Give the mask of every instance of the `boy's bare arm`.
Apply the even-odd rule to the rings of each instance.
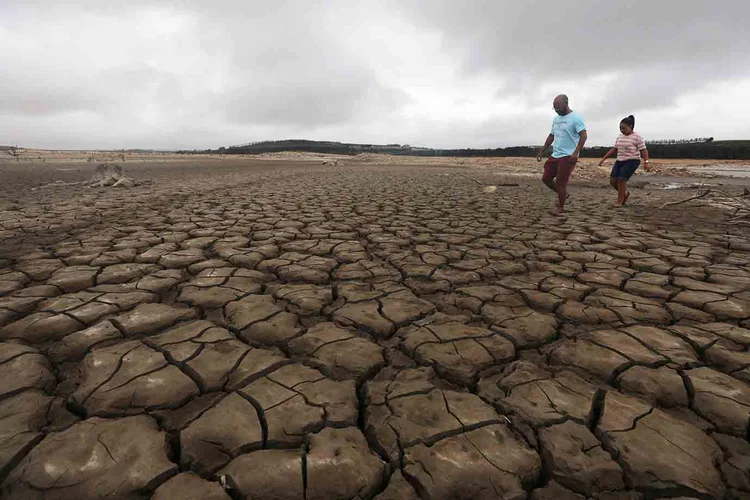
[[[599,166],[601,166],[606,159],[615,154],[616,154],[617,150],[618,149],[613,147],[603,156],[599,163]]]
[[[648,150],[645,148],[640,151],[640,153],[642,158],[644,162],[644,167],[646,171],[650,171],[651,169]]]

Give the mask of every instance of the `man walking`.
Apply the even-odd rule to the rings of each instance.
[[[557,193],[558,200],[556,209],[552,213],[561,216],[564,212],[564,207],[567,195],[567,185],[572,172],[578,160],[579,155],[587,139],[586,128],[582,117],[570,109],[567,95],[560,94],[553,100],[553,107],[558,116],[554,117],[551,131],[537,157],[537,161],[541,162],[545,150],[551,145],[553,146],[552,154],[544,164],[543,183]]]

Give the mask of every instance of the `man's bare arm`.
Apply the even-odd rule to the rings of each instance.
[[[582,150],[587,139],[587,132],[588,131],[584,130],[579,133],[579,141],[577,146],[574,152],[571,156],[571,164],[574,165],[576,164],[581,151]]]
[[[545,150],[548,149],[553,142],[554,140],[554,135],[550,133],[547,138],[545,142],[543,147],[540,150],[537,156],[537,161],[541,161],[543,155]]]

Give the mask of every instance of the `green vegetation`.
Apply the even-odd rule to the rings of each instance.
[[[330,141],[282,140],[280,141],[265,141],[219,148],[215,150],[195,151],[178,151],[182,153],[207,154],[257,154],[287,151],[310,152],[328,154],[354,155],[362,153],[375,153],[397,155],[420,156],[485,157],[535,157],[538,151],[538,146],[520,146],[490,149],[438,149],[415,147],[408,145],[390,144],[384,145],[344,143]],[[650,155],[656,158],[715,159],[750,159],[750,141],[715,141],[712,137],[692,139],[655,141],[647,143]],[[585,148],[582,157],[602,157],[611,147],[598,146]]]

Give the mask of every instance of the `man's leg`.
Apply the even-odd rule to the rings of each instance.
[[[568,182],[572,173],[573,167],[571,166],[569,157],[559,159],[558,174],[556,178],[556,190],[558,197],[558,212],[561,213],[564,211],[564,207],[567,196],[567,188]]]
[[[564,212],[564,208],[565,202],[567,195],[567,187],[565,182],[561,182],[560,176],[556,179],[557,187],[556,191],[558,196],[558,212],[560,213]]]
[[[618,178],[614,177],[610,177],[609,182],[613,189],[618,190]]]
[[[557,190],[555,179],[557,172],[557,161],[550,157],[547,160],[544,165],[544,171],[542,179],[543,182],[547,187],[556,192]]]

